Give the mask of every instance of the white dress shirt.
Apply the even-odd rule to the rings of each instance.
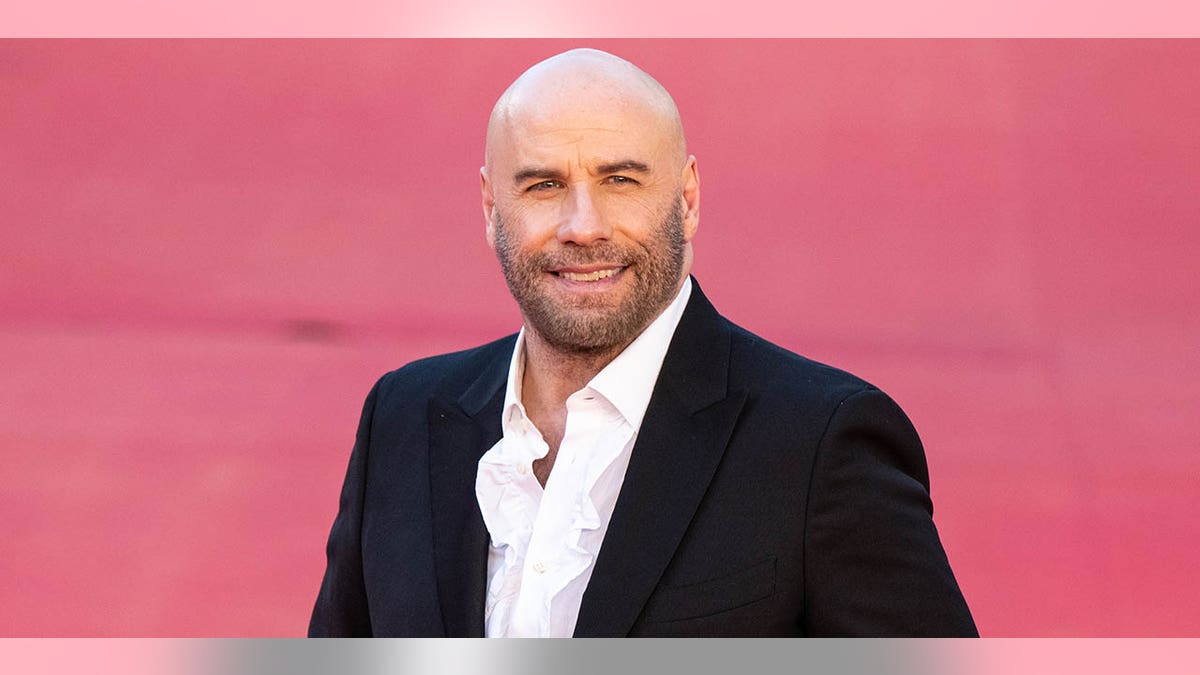
[[[582,389],[568,396],[565,432],[544,490],[535,477],[531,465],[549,450],[539,430],[528,420],[520,395],[525,363],[525,330],[519,334],[510,365],[502,417],[503,436],[479,461],[475,493],[490,537],[485,625],[487,637],[570,637],[626,472],[633,447],[664,358],[691,291],[690,277],[670,305],[622,352]]]

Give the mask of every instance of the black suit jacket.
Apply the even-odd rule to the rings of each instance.
[[[854,376],[795,355],[721,318],[696,284],[669,348],[634,447],[625,480],[580,609],[575,636],[964,636],[977,634],[932,522],[926,462],[918,436],[903,412],[883,393]],[[478,458],[501,437],[500,416],[514,335],[475,349],[414,362],[381,378],[367,398],[327,549],[328,564],[309,627],[310,636],[483,636],[488,538],[474,492]]]

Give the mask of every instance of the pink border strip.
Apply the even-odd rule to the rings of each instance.
[[[214,667],[223,651],[213,640],[156,639],[151,638],[121,639],[84,638],[64,639],[27,638],[21,639],[7,638],[0,640],[0,672],[30,674],[89,673],[94,675],[111,673],[125,675],[194,675],[217,672]]]
[[[709,8],[696,3],[619,0],[574,5],[442,0],[435,2],[405,2],[401,0],[347,0],[341,3],[264,0],[250,3],[234,0],[185,3],[136,0],[44,0],[40,2],[9,2],[0,8],[0,37],[635,37],[1184,37],[1200,35],[1200,4],[1185,0],[1150,0],[1118,2],[1021,0],[981,2],[977,0],[851,0],[803,4],[751,0]]]

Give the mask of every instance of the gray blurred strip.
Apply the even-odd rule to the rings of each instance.
[[[939,669],[931,653],[938,646],[910,640],[854,640],[688,639],[630,640],[612,639],[572,640],[482,640],[450,639],[298,640],[219,640],[221,655],[213,661],[221,675],[610,675],[673,674],[754,675],[776,673],[818,673],[822,675],[935,675]]]

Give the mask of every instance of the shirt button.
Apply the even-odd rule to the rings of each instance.
[[[539,561],[534,563],[533,569],[536,573],[541,574],[546,571],[546,566],[543,562]]]
[[[517,470],[520,475],[525,475],[527,472],[527,466],[523,463],[518,465]]]

